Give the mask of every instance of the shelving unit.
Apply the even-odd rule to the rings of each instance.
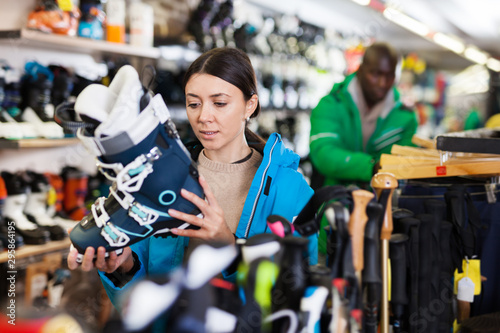
[[[0,31],[0,52],[9,65],[16,68],[21,68],[28,59],[37,61],[44,65],[56,64],[73,69],[77,68],[83,72],[93,75],[105,75],[102,69],[106,60],[115,57],[128,57],[130,64],[140,72],[145,65],[151,64],[155,65],[166,51],[155,47],[139,47],[127,44],[122,44],[63,35],[51,34],[16,26],[5,26]],[[39,172],[49,171],[54,173],[64,165],[77,165],[90,173],[95,171],[94,158],[87,153],[77,138],[49,139],[37,139],[14,140],[0,139],[0,168],[9,171],[14,171],[20,168],[30,168]],[[18,159],[15,164],[9,162],[14,158]]]
[[[30,47],[45,48],[50,48],[56,51],[70,52],[93,55],[100,54],[111,54],[129,56],[153,59],[158,59],[161,54],[159,48],[149,47],[141,47],[125,44],[113,43],[104,41],[94,40],[86,38],[44,33],[39,31],[27,29],[22,29],[18,30],[14,30],[0,31],[0,38],[11,42],[13,46],[29,45]]]
[[[46,148],[61,147],[79,144],[81,142],[76,138],[49,139],[35,138],[33,139],[26,139],[14,140],[0,139],[0,149],[10,149],[33,148]]]
[[[18,249],[15,250],[15,259],[18,260],[28,257],[62,250],[69,249],[71,242],[69,238],[58,241],[52,241],[45,244],[37,245],[24,245]],[[0,254],[0,263],[7,262],[8,258],[8,252],[4,252]]]

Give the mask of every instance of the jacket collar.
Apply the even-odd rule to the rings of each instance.
[[[286,148],[282,141],[281,135],[277,133],[272,133],[267,140],[264,149],[259,149],[260,147],[256,145],[249,144],[249,146],[255,149],[263,155],[263,163],[268,160],[272,158],[274,164],[292,168],[296,170],[298,167],[300,159],[298,155],[288,148]],[[193,141],[186,144],[186,149],[190,152],[192,160],[197,161],[200,153],[203,149],[203,147],[199,141]]]
[[[330,90],[330,94],[334,95],[340,93],[344,94],[349,94],[348,89],[348,87],[350,83],[357,74],[357,72],[348,75],[344,80],[344,81],[334,84],[331,91]],[[401,103],[400,98],[400,94],[398,90],[397,90],[395,86],[392,87],[394,98],[394,102],[396,106],[400,104]]]

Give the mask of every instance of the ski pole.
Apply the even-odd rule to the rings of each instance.
[[[440,250],[440,240],[441,222],[446,219],[446,204],[443,200],[435,199],[428,199],[424,201],[424,208],[426,213],[432,216],[431,233],[431,237],[428,241],[428,246],[432,254],[431,258],[430,293],[431,300],[440,299],[441,292],[440,287],[440,274],[441,268],[440,259],[441,255]],[[439,332],[439,320],[430,321],[427,329],[429,333],[435,333]]]
[[[337,278],[342,271],[341,267],[344,250],[344,245],[349,235],[347,229],[347,222],[349,219],[349,210],[341,203],[337,201],[332,203],[329,203],[325,209],[324,214],[328,222],[329,232],[328,230],[327,261],[327,265],[331,270],[331,274],[332,278]]]
[[[367,207],[367,214],[369,219],[365,228],[364,251],[365,263],[362,276],[364,288],[366,288],[366,302],[364,314],[364,331],[367,333],[376,333],[378,324],[378,312],[380,300],[380,287],[381,283],[380,262],[380,243],[379,238],[380,236],[379,221],[382,216],[383,210],[382,205],[374,201],[370,201]]]
[[[346,298],[346,288],[348,284],[346,277],[346,266],[352,266],[350,242],[347,220],[348,221],[350,215],[348,209],[341,203],[337,201],[328,204],[324,211],[324,215],[328,221],[331,232],[329,239],[329,249],[335,250],[328,255],[328,265],[331,269],[332,285],[331,293],[332,297],[332,312],[329,327],[329,332],[344,333],[349,331],[349,325],[348,302]]]
[[[309,239],[289,235],[281,239],[283,250],[283,254],[280,261],[279,268],[279,273],[276,280],[274,290],[271,297],[273,313],[282,310],[287,309],[296,312],[300,312],[300,303],[307,285],[307,276],[303,253],[307,250]],[[273,324],[272,332],[282,332],[289,328],[290,324],[284,319],[277,319]]]
[[[408,236],[409,238],[407,245],[407,258],[409,261],[407,267],[407,278],[409,286],[408,292],[409,296],[408,312],[409,314],[406,319],[405,327],[407,327],[408,333],[414,333],[418,332],[418,317],[419,313],[418,308],[420,294],[419,293],[419,232],[420,220],[411,215],[407,215],[407,217],[396,218],[396,211],[393,212],[394,233],[400,233]],[[414,320],[408,320],[411,315]]]
[[[371,183],[371,187],[375,189],[377,193],[378,200],[385,209],[384,217],[381,229],[380,239],[382,240],[382,244],[381,259],[382,263],[381,267],[382,273],[382,291],[381,314],[381,333],[389,333],[388,290],[388,270],[389,248],[389,242],[392,232],[393,227],[392,220],[392,195],[394,191],[398,186],[398,182],[394,175],[387,173],[377,173],[372,178]]]
[[[403,234],[392,234],[390,241],[391,277],[391,300],[393,320],[393,333],[400,333],[402,328],[402,319],[404,312],[404,307],[408,304],[407,283],[407,272],[406,249],[406,243],[408,240],[408,236]]]

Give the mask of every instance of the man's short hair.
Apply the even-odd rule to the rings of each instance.
[[[391,61],[395,66],[399,60],[399,55],[397,51],[389,44],[384,42],[376,42],[368,47],[365,52],[363,58],[363,63],[370,60],[374,58],[386,57],[391,60]]]

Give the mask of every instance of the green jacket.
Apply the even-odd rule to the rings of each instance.
[[[412,145],[411,140],[416,131],[418,123],[415,112],[404,107],[399,98],[399,92],[394,88],[395,106],[384,119],[379,117],[373,134],[368,141],[366,147],[363,147],[362,130],[359,112],[347,88],[355,74],[350,75],[342,82],[334,85],[330,93],[321,99],[317,106],[311,111],[310,158],[315,167],[325,178],[324,185],[369,183],[372,177],[373,168],[382,153],[390,153],[392,144],[405,145]]]

